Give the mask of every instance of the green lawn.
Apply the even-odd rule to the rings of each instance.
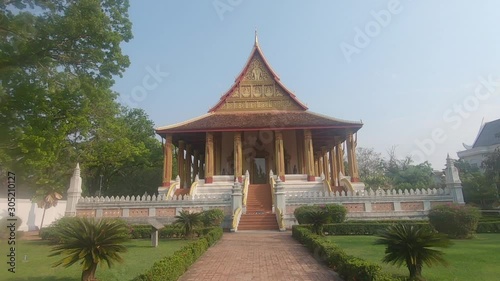
[[[479,280],[483,281],[500,280],[500,234],[478,234],[474,239],[466,240],[453,240],[453,245],[449,248],[444,249],[446,259],[449,263],[449,267],[440,266],[436,266],[429,268],[424,265],[423,272],[423,276],[429,281],[458,281]],[[327,238],[340,246],[349,254],[373,262],[380,264],[385,272],[401,276],[408,276],[408,270],[404,266],[400,268],[380,262],[384,255],[385,246],[379,245],[373,245],[373,241],[377,238],[374,236],[330,236]]]
[[[43,241],[26,241],[18,240],[16,243],[16,252],[17,258],[16,273],[13,274],[8,272],[5,264],[6,258],[2,258],[2,268],[4,272],[0,274],[0,280],[19,281],[80,281],[81,271],[80,265],[76,264],[68,268],[60,267],[52,268],[51,264],[60,258],[58,257],[47,257],[52,247]],[[163,257],[171,254],[185,245],[189,241],[183,240],[160,240],[159,247],[155,248],[150,246],[150,240],[135,239],[130,241],[125,244],[128,249],[127,253],[123,254],[124,263],[117,263],[110,269],[105,265],[97,269],[97,277],[99,280],[112,281],[117,280],[124,281],[133,279],[137,275],[142,273]],[[2,257],[5,257],[3,253],[6,253],[6,243],[2,243],[1,249]]]

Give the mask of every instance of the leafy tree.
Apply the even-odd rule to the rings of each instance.
[[[383,262],[399,266],[405,264],[409,271],[411,280],[422,280],[422,269],[424,264],[431,266],[435,264],[447,264],[443,256],[443,252],[433,249],[437,247],[448,247],[450,243],[446,236],[433,232],[426,228],[410,225],[399,224],[390,226],[384,231],[378,235],[379,239],[375,240],[375,244],[386,246],[385,254]]]
[[[384,164],[384,160],[381,154],[376,152],[373,148],[369,148],[357,147],[357,155],[359,174],[360,177],[367,187],[373,189],[383,188],[387,188],[389,185],[388,179],[385,175]]]
[[[101,124],[113,119],[117,112],[116,94],[109,90],[113,83],[113,76],[120,76],[129,64],[128,57],[122,54],[120,44],[132,39],[131,24],[128,18],[128,0],[68,0],[56,1],[14,0],[0,2],[0,169],[5,170],[24,171],[17,177],[36,187],[65,187],[75,163],[80,160],[81,150],[80,144],[93,138],[94,133]]]
[[[95,273],[97,268],[100,263],[106,263],[108,267],[112,266],[114,262],[122,262],[123,260],[120,254],[126,252],[126,247],[120,244],[128,240],[128,228],[122,221],[105,219],[96,220],[85,218],[73,218],[69,221],[65,221],[64,227],[58,227],[56,236],[63,237],[59,245],[54,246],[49,256],[54,256],[63,255],[62,259],[54,263],[52,267],[61,266],[68,267],[79,261],[82,267],[81,281],[87,281],[95,280]]]
[[[419,189],[432,187],[434,183],[433,180],[433,171],[431,165],[427,162],[416,165],[410,165],[404,166],[396,173],[391,174],[391,181],[394,188],[401,189]]]
[[[500,192],[500,148],[497,148],[494,152],[486,156],[485,160],[483,161],[481,166],[485,169],[485,174],[496,185],[499,194]]]
[[[163,156],[161,144],[155,137],[153,123],[142,109],[132,109],[122,108],[120,113],[101,128],[96,131],[93,138],[81,144],[81,157],[83,165],[87,192],[93,195],[100,189],[102,174],[102,194],[107,195],[141,195],[145,192],[152,194],[156,192],[157,187],[161,185],[162,178]]]
[[[203,224],[202,217],[202,213],[191,213],[188,211],[183,210],[179,212],[179,215],[175,216],[176,221],[175,219],[174,225],[182,229],[183,233],[186,238],[190,238],[193,236],[194,232],[195,229],[202,226]]]
[[[462,159],[455,162],[455,166],[459,169],[459,175],[462,182],[464,200],[468,203],[472,203],[484,208],[490,208],[499,200],[499,192],[495,184],[494,179],[491,175],[491,173],[484,173],[476,166],[472,165],[466,161]]]

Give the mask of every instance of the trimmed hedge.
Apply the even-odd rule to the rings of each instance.
[[[129,225],[129,237],[132,239],[148,239],[151,237],[152,225]],[[66,222],[65,222],[64,218],[55,223],[55,224],[48,227],[44,227],[40,232],[40,236],[42,240],[47,240],[52,244],[56,244],[60,242],[60,238],[56,236],[55,226],[59,225],[63,226]],[[168,225],[163,228],[159,230],[159,238],[182,238],[183,236],[182,230],[171,225]],[[205,228],[196,229],[195,232],[196,236],[198,237],[206,235],[213,227],[209,227]]]
[[[326,235],[374,235],[383,230],[387,227],[396,223],[400,223],[412,225],[422,226],[427,228],[434,229],[427,221],[408,221],[366,221],[363,223],[362,221],[350,222],[335,224],[324,224],[323,229]],[[483,222],[479,222],[477,228],[476,233],[500,233],[500,221],[487,221]],[[300,225],[306,228],[310,229],[312,227],[309,225]]]
[[[389,226],[395,224],[391,222],[366,222],[364,223],[347,223],[331,224],[327,224],[323,226],[323,231],[327,233],[327,235],[373,235],[385,229]],[[432,229],[432,227],[426,222],[406,222],[406,224],[423,226]]]
[[[207,232],[206,235],[194,241],[189,243],[176,252],[171,256],[165,257],[159,261],[153,264],[151,268],[144,273],[134,278],[133,281],[160,281],[177,280],[210,246],[214,244],[222,237],[223,233],[222,228],[216,227]]]
[[[130,225],[130,237],[133,239],[146,239],[151,237],[151,233],[152,227],[151,225]],[[159,230],[159,238],[180,238],[184,237],[183,231],[179,228],[172,225],[168,225],[163,228]],[[213,228],[211,227],[197,229],[193,230],[197,237],[205,235]]]
[[[346,254],[344,250],[332,242],[325,239],[318,235],[313,234],[307,227],[299,226],[296,225],[292,227],[292,236],[298,241],[309,249],[313,253],[315,257],[326,263],[328,267],[329,267],[335,271],[346,281],[385,281],[398,280],[382,272],[380,266],[378,265],[350,255]]]
[[[492,221],[490,222],[479,222],[476,231],[476,233],[500,233],[500,222],[496,221]]]

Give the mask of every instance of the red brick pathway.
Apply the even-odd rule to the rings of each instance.
[[[293,239],[290,232],[277,232],[250,231],[246,232],[225,233],[222,239],[214,246],[208,249],[206,253],[195,262],[191,267],[179,280],[185,281],[194,280],[289,280],[332,280],[341,281],[338,275],[314,259],[306,248]]]

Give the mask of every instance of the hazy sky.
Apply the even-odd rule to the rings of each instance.
[[[114,88],[124,104],[145,109],[156,126],[168,125],[204,114],[228,90],[249,56],[254,40],[254,29],[258,29],[259,43],[266,57],[283,82],[312,111],[343,119],[363,121],[365,125],[359,132],[359,146],[371,147],[384,154],[392,146],[397,146],[397,154],[402,157],[411,153],[418,162],[428,160],[436,170],[444,166],[446,154],[456,157],[456,152],[463,149],[462,143],[472,144],[483,120],[490,121],[500,118],[500,1],[408,1],[279,1],[235,0],[200,1],[147,1],[131,0],[130,17],[133,24],[134,39],[122,47],[131,60],[131,65],[122,78],[117,78]]]

